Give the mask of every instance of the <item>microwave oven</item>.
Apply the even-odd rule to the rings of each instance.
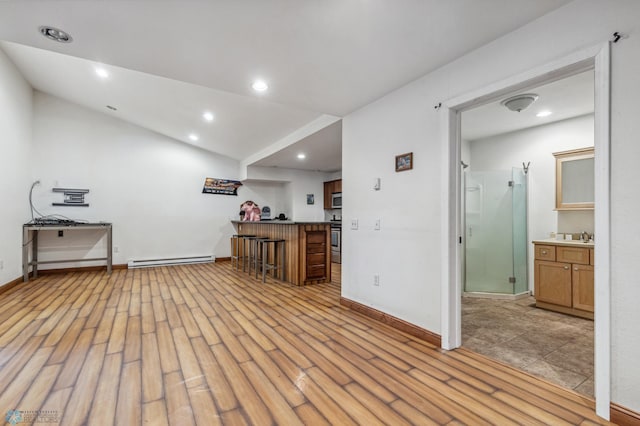
[[[333,193],[331,196],[331,208],[334,209],[341,209],[342,207],[342,193]]]

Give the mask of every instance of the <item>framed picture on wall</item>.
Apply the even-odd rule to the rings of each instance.
[[[308,194],[306,195],[307,205],[313,205],[314,203],[314,194]]]
[[[396,172],[411,170],[413,167],[413,152],[409,153],[403,154],[395,156],[395,168]]]

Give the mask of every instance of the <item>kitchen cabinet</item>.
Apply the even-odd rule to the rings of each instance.
[[[231,221],[236,227],[238,235],[254,235],[285,240],[285,280],[296,285],[306,285],[330,282],[331,278],[331,245],[330,240],[331,226],[330,222],[265,221],[253,222]],[[272,261],[271,256],[268,261]]]
[[[324,280],[327,276],[327,270],[326,266],[328,261],[327,252],[327,234],[326,230],[304,230],[304,249],[306,252],[304,274],[304,282],[319,280]]]
[[[334,193],[342,193],[342,179],[337,179],[339,180],[335,180],[324,182],[324,209],[332,209],[331,202],[331,195]]]
[[[593,319],[594,305],[594,279],[593,248],[581,246],[585,243],[572,242],[539,241],[534,243],[535,250],[534,275],[536,306],[542,308],[586,318]]]

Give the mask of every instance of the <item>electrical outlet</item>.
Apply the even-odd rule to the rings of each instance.
[[[381,228],[381,221],[380,219],[376,219],[374,227],[375,230],[380,230]]]
[[[380,284],[380,278],[378,274],[375,274],[374,277],[373,285],[375,286],[379,286]]]
[[[64,235],[64,231],[62,230],[58,230],[58,237],[63,237]]]
[[[114,246],[113,248],[113,252],[116,253],[120,252],[119,251],[119,247],[118,246]]]
[[[358,228],[358,219],[352,219],[351,222],[351,229],[353,230],[357,230]]]

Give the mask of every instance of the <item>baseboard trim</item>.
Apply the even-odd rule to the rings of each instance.
[[[23,278],[22,276],[20,277],[15,279],[1,286],[0,287],[0,295],[8,291],[23,282]]]
[[[40,275],[75,272],[87,272],[102,271],[106,269],[106,266],[102,265],[103,266],[93,266],[77,267],[63,268],[38,270],[38,274]],[[112,270],[119,270],[128,269],[128,264],[112,264]]]
[[[438,347],[441,348],[441,336],[428,330],[422,328],[403,320],[378,310],[362,304],[343,297],[340,297],[340,304],[371,318],[379,321],[399,330],[421,339]]]
[[[640,413],[632,410],[620,405],[615,403],[610,403],[610,421],[621,426],[640,426]]]

